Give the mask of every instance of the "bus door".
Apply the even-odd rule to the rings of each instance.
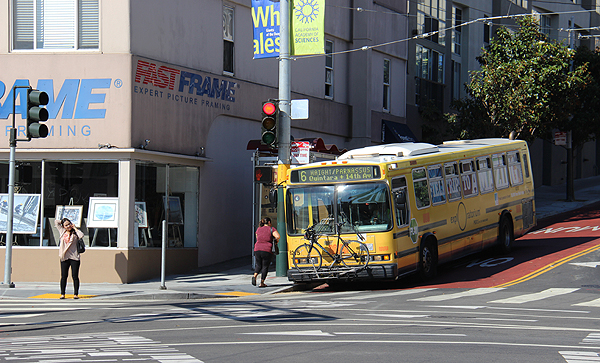
[[[409,195],[405,176],[401,176],[391,179],[392,196],[394,208],[395,221],[394,232],[394,241],[396,252],[399,275],[416,269],[417,260],[418,256],[416,243],[413,243],[409,235],[410,211]]]

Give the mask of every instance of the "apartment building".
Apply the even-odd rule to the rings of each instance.
[[[131,282],[160,276],[162,221],[167,220],[167,273],[178,273],[250,254],[253,242],[252,211],[252,152],[245,149],[249,140],[260,138],[260,109],[262,101],[278,96],[278,59],[253,59],[251,0],[44,0],[0,0],[0,70],[0,121],[3,130],[0,143],[0,194],[8,191],[9,130],[13,121],[12,106],[19,139],[25,138],[26,89],[13,86],[29,86],[49,93],[49,137],[17,142],[16,157],[19,173],[15,195],[25,221],[24,230],[16,231],[12,249],[12,281],[56,281],[60,276],[57,254],[58,233],[53,226],[56,216],[68,215],[81,227],[88,248],[82,257],[81,282]],[[401,42],[375,46],[408,37],[407,2],[388,0],[327,1],[325,9],[325,55],[295,58],[292,64],[292,99],[310,99],[310,119],[292,121],[292,135],[296,138],[320,138],[343,149],[383,142],[400,141],[407,135],[406,98],[408,44]]]
[[[516,26],[514,15],[523,14],[533,14],[539,18],[542,31],[552,38],[574,47],[582,45],[593,49],[600,44],[598,31],[600,8],[597,0],[496,0],[488,1],[466,0],[458,1],[442,0],[409,1],[409,31],[412,38],[409,47],[409,59],[407,89],[407,123],[413,127],[421,138],[421,113],[429,102],[441,110],[449,113],[452,99],[467,97],[463,85],[469,81],[469,72],[479,68],[476,58],[489,43],[496,29],[501,26],[510,28]],[[566,182],[566,150],[547,141],[537,140],[531,147],[535,186],[560,184]],[[600,162],[600,143],[590,142],[575,152],[575,177],[580,178],[597,175]]]

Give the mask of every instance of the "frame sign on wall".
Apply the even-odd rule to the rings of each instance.
[[[114,197],[91,197],[89,200],[89,205],[87,227],[94,228],[118,228],[118,198]]]
[[[37,233],[37,224],[39,213],[41,199],[39,194],[14,194],[13,227],[13,234],[33,234]],[[0,194],[0,233],[7,233],[8,209],[8,194]]]

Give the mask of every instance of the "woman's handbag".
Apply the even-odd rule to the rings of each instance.
[[[80,254],[85,252],[85,243],[83,239],[83,238],[79,239],[78,238],[77,245],[77,252],[80,253]]]
[[[278,255],[279,253],[278,241],[273,237],[272,232],[273,229],[271,227],[271,238],[272,248],[272,252],[274,255]]]

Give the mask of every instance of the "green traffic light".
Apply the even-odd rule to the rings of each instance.
[[[48,120],[49,115],[47,109],[38,106],[47,105],[49,101],[49,97],[47,93],[42,91],[31,89],[27,89],[27,126],[26,133],[28,138],[44,138],[48,136],[48,129],[46,125],[38,123],[40,122]]]
[[[276,141],[276,136],[273,132],[267,131],[263,133],[262,136],[261,140],[264,144],[271,145]]]

